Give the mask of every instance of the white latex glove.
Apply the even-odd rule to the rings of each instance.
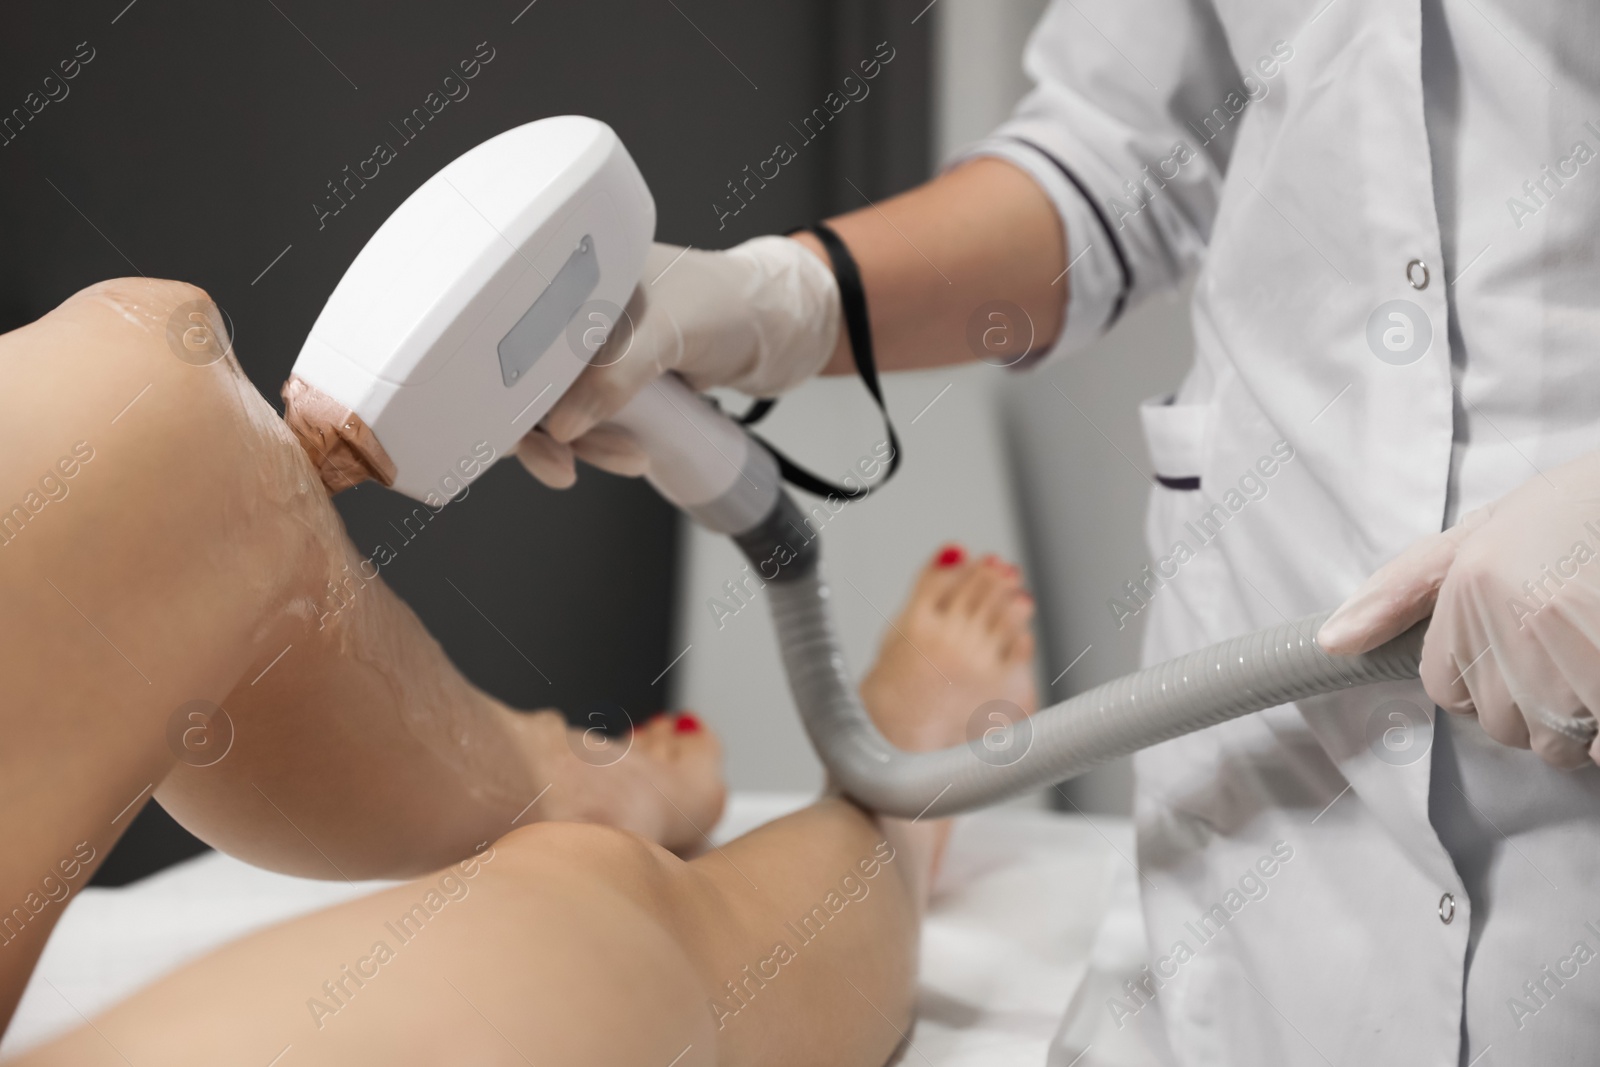
[[[1432,701],[1455,714],[1476,714],[1487,734],[1506,745],[1532,749],[1553,766],[1572,769],[1590,758],[1600,764],[1600,739],[1594,738],[1595,713],[1600,712],[1600,453],[1592,453],[1532,479],[1497,502],[1465,516],[1456,527],[1421,539],[1370,577],[1330,618],[1318,634],[1318,644],[1333,654],[1353,654],[1378,646],[1432,613],[1423,648],[1421,678]]]
[[[842,306],[831,268],[797,241],[764,235],[725,251],[702,251],[655,243],[647,256],[643,277],[627,310],[633,329],[620,325],[538,427],[518,446],[518,456],[535,477],[558,489],[571,485],[576,477],[574,456],[615,473],[638,475],[648,469],[648,461],[631,437],[617,427],[599,426],[650,381],[668,371],[676,371],[698,390],[723,385],[757,397],[775,396],[815,375],[829,360],[839,335]]]

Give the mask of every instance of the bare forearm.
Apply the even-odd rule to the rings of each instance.
[[[905,370],[969,361],[977,358],[967,339],[969,321],[982,304],[1005,300],[1022,309],[1032,323],[1035,349],[1048,345],[1062,328],[1067,298],[1067,252],[1059,220],[1047,196],[1029,176],[1009,163],[986,157],[969,162],[901,195],[829,220],[859,265],[868,299],[877,364],[882,370]],[[854,366],[844,328],[824,374],[853,373]],[[826,260],[821,244],[809,233],[794,238]]]

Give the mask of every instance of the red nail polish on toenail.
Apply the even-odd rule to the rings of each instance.
[[[936,562],[939,567],[949,568],[958,565],[964,561],[966,557],[964,549],[958,545],[952,545],[945,548],[938,556]]]
[[[687,712],[679,714],[676,718],[674,728],[676,733],[686,734],[699,732],[702,728],[702,724],[694,714]]]

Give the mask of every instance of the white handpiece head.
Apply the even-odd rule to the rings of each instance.
[[[570,385],[616,320],[638,281],[656,227],[654,202],[636,165],[610,126],[591,118],[564,116],[535,121],[504,132],[463,154],[425,182],[386,220],[357,256],[322,309],[298,357],[286,395],[314,398],[301,408],[333,413],[342,425],[314,428],[324,441],[358,436],[365,465],[379,480],[418,500],[441,504],[453,497],[533,427]]]

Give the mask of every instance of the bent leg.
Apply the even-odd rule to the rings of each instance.
[[[882,1064],[907,1028],[912,1001],[918,910],[906,843],[896,850],[870,817],[835,799],[764,827],[716,852],[689,863],[620,830],[574,824],[543,824],[514,831],[477,857],[437,874],[246,938],[170,976],[69,1035],[17,1061],[17,1067],[273,1062],[302,1065],[482,1063],[645,1064]],[[835,914],[826,909],[829,898],[849,901]]]
[[[472,863],[254,935],[168,977],[83,1028],[19,1061],[28,1067],[156,1062],[176,1065],[233,1062],[434,1064],[440,1062],[646,1064],[882,1064],[908,1031],[913,1001],[918,924],[942,825],[871,818],[844,800],[827,799],[689,863],[623,832],[592,826],[547,824],[514,831]],[[971,566],[926,570],[864,687],[871,711],[892,741],[915,749],[961,739],[972,710],[993,698],[1013,699],[1030,711],[1028,602],[1013,572],[986,560]],[[691,734],[681,744],[709,744]]]
[[[327,528],[320,486],[301,477],[302,460],[278,447],[268,410],[231,360],[196,367],[166,347],[167,320],[177,308],[203,308],[201,292],[175,283],[131,280],[87,289],[38,322],[0,337],[0,634],[0,674],[8,689],[0,707],[0,816],[7,828],[7,853],[0,871],[0,1018],[6,1017],[62,903],[35,904],[82,884],[128,820],[127,809],[161,781],[174,761],[163,736],[169,713],[191,699],[221,700],[248,666],[270,625],[313,586],[284,579],[286,574],[311,577],[326,560]]]
[[[439,867],[523,823],[550,818],[607,823],[679,849],[699,844],[721,810],[720,757],[713,748],[682,760],[666,745],[673,723],[663,718],[598,751],[557,712],[517,713],[469,685],[411,611],[378,579],[355,589],[333,621],[308,613],[263,647],[223,702],[232,732],[231,747],[220,760],[177,763],[157,793],[163,805],[190,830],[224,851],[263,866],[317,878],[405,877]],[[360,561],[341,533],[341,552],[352,571]]]
[[[503,834],[515,820],[558,814],[611,819],[662,840],[689,841],[721,806],[714,762],[665,770],[648,757],[597,770],[574,757],[557,715],[520,717],[462,680],[408,609],[379,582],[370,583],[331,621],[322,606],[354,555],[323,487],[299,444],[213,336],[198,348],[182,344],[215,325],[216,311],[201,291],[178,283],[133,279],[95,285],[32,325],[0,337],[0,634],[0,674],[8,689],[0,705],[0,818],[7,827],[7,853],[0,865],[0,1019],[7,1018],[66,896],[80,886],[151,791],[199,836],[255,863],[319,877],[406,876],[440,866]],[[223,707],[234,734],[222,760],[203,767],[178,762],[197,727],[186,712],[197,704]],[[633,808],[603,802],[612,792],[636,798]],[[532,811],[523,810],[548,785],[551,794]]]

